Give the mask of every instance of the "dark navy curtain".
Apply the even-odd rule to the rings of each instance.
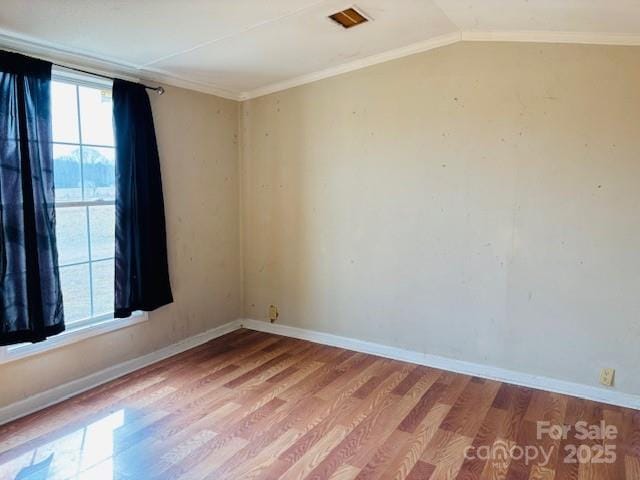
[[[115,79],[113,86],[113,108],[116,151],[115,300],[115,317],[123,318],[138,310],[149,311],[173,302],[168,271],[164,207],[160,166],[153,119],[148,95],[143,85]]]
[[[0,50],[0,291],[1,297],[0,316],[0,345],[41,341],[64,330],[63,306],[58,269],[55,226],[53,164],[51,138],[51,63]]]

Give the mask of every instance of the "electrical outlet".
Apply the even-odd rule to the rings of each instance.
[[[601,370],[600,377],[600,382],[602,385],[609,386],[613,386],[615,373],[615,370],[611,368],[604,368]]]
[[[271,323],[274,323],[277,319],[279,315],[278,309],[277,306],[273,305],[270,305],[269,308],[269,318]]]

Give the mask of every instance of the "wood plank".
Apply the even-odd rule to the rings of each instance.
[[[399,453],[383,468],[386,473],[384,477],[392,478],[395,480],[402,480],[411,475],[425,450],[439,430],[439,427],[449,411],[451,406],[443,403],[437,403],[428,413],[410,438],[403,446]]]
[[[420,459],[425,463],[436,466],[431,478],[434,479],[455,479],[465,459],[464,454],[466,448],[472,444],[473,438],[464,436],[449,430],[444,430],[440,427],[429,444],[428,444]]]
[[[429,464],[419,460],[406,478],[406,480],[429,480],[432,476],[436,468],[434,465]]]
[[[440,427],[444,430],[449,430],[460,435],[473,438],[476,435],[485,416],[491,406],[496,395],[500,387],[500,382],[488,381],[483,383],[469,382],[454,404]]]

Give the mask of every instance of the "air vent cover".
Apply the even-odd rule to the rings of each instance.
[[[329,16],[330,19],[339,24],[343,27],[347,29],[359,25],[368,21],[368,19],[354,8],[348,8],[348,9],[338,12]]]

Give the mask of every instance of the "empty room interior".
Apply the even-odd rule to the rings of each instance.
[[[0,480],[445,480],[640,480],[640,4],[639,0],[189,0],[1,0],[0,15]]]

